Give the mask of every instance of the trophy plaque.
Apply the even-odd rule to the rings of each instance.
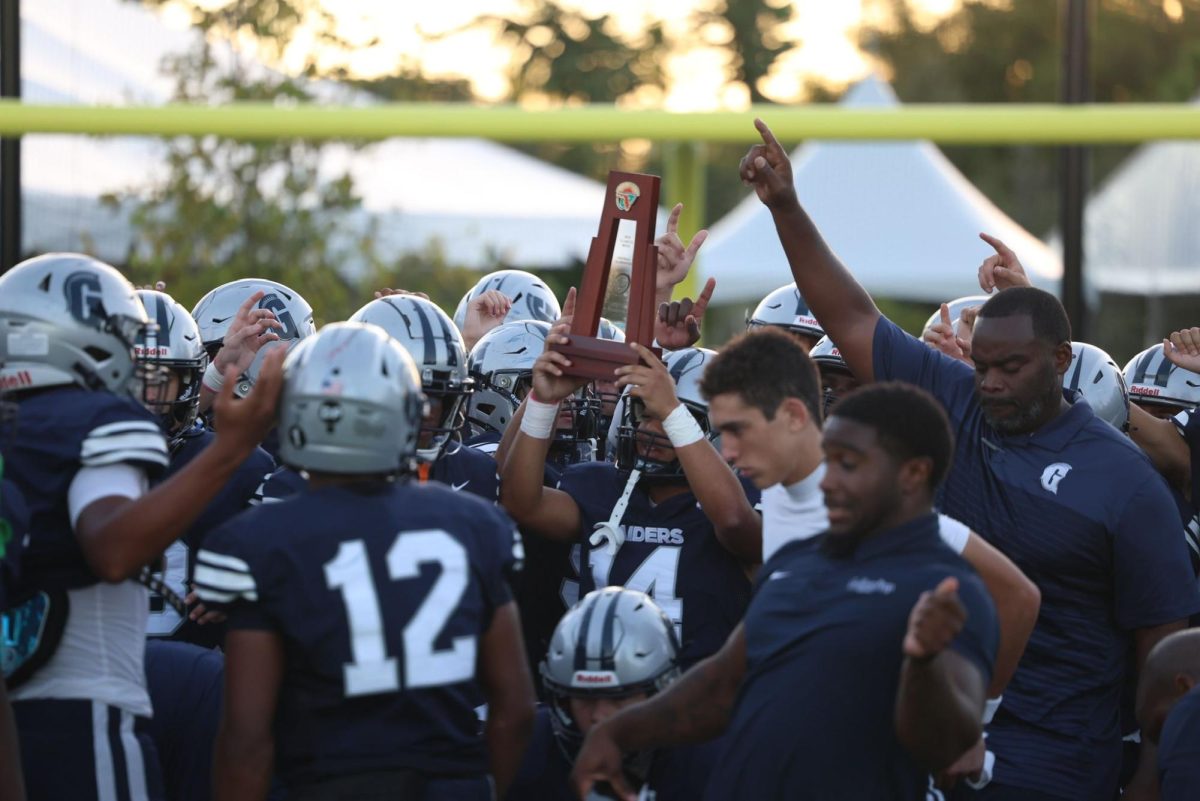
[[[563,372],[572,376],[612,381],[616,367],[638,363],[640,357],[627,343],[636,342],[652,349],[656,312],[657,248],[654,241],[661,180],[658,176],[612,171],[609,176],[598,234],[592,241],[579,290],[568,344],[552,346],[569,357],[573,364]],[[624,311],[626,343],[596,338],[601,315],[618,318]],[[619,233],[625,244],[627,272],[614,262]]]

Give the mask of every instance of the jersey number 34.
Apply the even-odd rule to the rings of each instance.
[[[436,686],[444,686],[471,680],[475,671],[477,642],[474,636],[454,637],[448,649],[435,650],[435,641],[463,598],[470,576],[467,554],[463,546],[444,530],[402,531],[387,552],[386,561],[389,578],[394,581],[418,578],[421,564],[436,563],[441,571],[429,592],[403,629],[403,683],[397,658],[387,654],[380,603],[372,577],[367,549],[362,539],[342,542],[334,558],[323,566],[327,583],[331,590],[340,590],[349,622],[352,662],[343,665],[345,693],[348,697]]]

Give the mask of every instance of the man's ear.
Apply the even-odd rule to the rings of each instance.
[[[787,423],[789,431],[799,431],[813,424],[813,420],[806,404],[798,398],[792,397],[786,397],[780,404],[776,412],[777,416],[782,414],[787,416]]]
[[[902,492],[906,495],[928,492],[933,466],[932,460],[926,457],[908,459],[901,463],[897,478],[898,484]]]
[[[1191,691],[1197,682],[1189,675],[1185,673],[1178,673],[1174,678],[1174,683],[1176,688],[1181,696]]]
[[[1056,373],[1061,376],[1064,375],[1069,368],[1073,359],[1073,353],[1071,343],[1065,342],[1056,346],[1054,350],[1054,357]]]

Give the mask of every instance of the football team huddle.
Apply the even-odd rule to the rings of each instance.
[[[450,314],[421,293],[385,288],[345,321],[316,326],[313,307],[291,287],[254,277],[219,285],[188,309],[159,287],[136,289],[118,270],[84,254],[31,257],[0,276],[0,692],[0,798],[97,801],[709,799],[1200,799],[1200,520],[1200,329],[1177,330],[1121,367],[1099,347],[1075,341],[1060,302],[1030,285],[1017,255],[997,239],[977,272],[982,294],[942,303],[918,340],[889,321],[827,246],[797,199],[785,151],[760,121],[761,140],[739,164],[740,176],[772,213],[793,278],[747,314],[747,331],[716,350],[697,346],[714,281],[694,299],[670,300],[705,239],[680,240],[677,205],[658,244],[656,341],[606,380],[575,377],[568,354],[576,291],[560,299],[533,273],[505,269],[482,277]],[[623,343],[622,328],[602,319],[597,336]]]

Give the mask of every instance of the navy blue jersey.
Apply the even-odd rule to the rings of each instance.
[[[430,480],[438,481],[448,486],[454,491],[466,491],[488,502],[497,503],[499,499],[500,481],[495,460],[492,456],[470,447],[460,447],[456,450],[445,453],[432,464],[429,475]]]
[[[89,567],[75,538],[68,511],[68,490],[79,468],[124,463],[143,469],[151,479],[157,477],[168,465],[167,445],[155,417],[132,399],[105,392],[93,392],[71,387],[36,392],[21,398],[19,418],[4,443],[5,477],[15,482],[26,499],[30,515],[30,539],[23,554],[19,593],[25,595],[36,590],[72,589],[98,583]]]
[[[488,768],[474,708],[481,693],[476,677],[477,647],[497,608],[512,601],[505,575],[519,555],[520,542],[511,521],[499,508],[436,483],[384,483],[308,490],[288,500],[250,510],[210,534],[198,556],[195,583],[202,600],[230,610],[229,627],[270,630],[282,636],[287,654],[276,722],[277,769],[289,787],[376,770],[414,770],[437,775],[482,775]]]
[[[7,528],[7,542],[0,541],[0,613],[7,609],[5,587],[14,586],[19,577],[20,561],[20,554],[29,529],[29,515],[28,508],[20,491],[14,482],[3,480],[0,484],[0,519]],[[4,532],[0,530],[0,536],[4,536]]]
[[[731,723],[725,733],[726,747],[711,778],[706,799],[873,799],[923,799],[929,777],[895,738],[894,713],[909,615],[921,595],[952,575],[959,580],[959,597],[969,614],[963,630],[950,646],[978,669],[985,685],[990,681],[999,635],[994,605],[972,568],[941,541],[936,515],[928,515],[868,538],[847,558],[832,557],[821,545],[825,536],[785,544],[761,569],[745,620],[746,670]]]
[[[163,640],[151,640],[146,643],[145,666],[148,687],[154,712],[149,725],[158,753],[168,801],[210,801],[213,748],[221,713],[223,658],[220,652],[186,643]]]
[[[1158,768],[1161,801],[1194,801],[1200,794],[1200,687],[1195,687],[1176,702],[1167,716],[1160,739],[1158,753]]]
[[[170,589],[182,598],[187,594],[190,575],[194,567],[194,554],[202,545],[206,534],[246,508],[265,479],[275,468],[274,462],[264,449],[256,448],[243,462],[178,541],[168,548],[163,557],[163,570],[157,574]],[[152,592],[149,597],[150,609],[146,632],[151,636],[172,638],[206,647],[216,647],[221,641],[224,629],[220,624],[199,625],[183,617],[158,593]],[[216,435],[198,423],[190,429],[171,450],[166,479],[179,472],[212,442]]]
[[[307,480],[301,473],[285,465],[281,465],[263,479],[260,485],[254,492],[249,502],[251,506],[275,503],[284,500],[300,493],[307,488]]]
[[[588,543],[594,524],[607,520],[624,489],[629,474],[606,462],[577,464],[564,471],[559,488],[573,497],[580,510],[582,522],[579,598],[594,589],[614,585],[648,593],[675,624],[681,638],[681,664],[686,668],[719,650],[744,613],[750,596],[750,582],[740,561],[719,543],[712,525],[689,490],[655,505],[640,484],[631,496],[621,524],[626,540],[614,557],[609,555],[604,545],[594,548]],[[751,504],[758,504],[759,492],[748,482],[742,482]]]
[[[563,748],[554,736],[550,709],[539,705],[532,734],[520,768],[506,797],[507,801],[579,801],[569,781],[572,764]],[[648,801],[695,801],[701,797],[716,760],[724,746],[723,738],[702,744],[660,750],[653,753],[646,775],[645,786],[638,798]]]
[[[1135,630],[1185,619],[1200,609],[1200,601],[1181,530],[1179,513],[1166,484],[1142,452],[1117,430],[1098,419],[1085,401],[1072,396],[1073,406],[1030,435],[1001,436],[988,425],[977,402],[972,368],[938,353],[881,318],[875,333],[873,355],[876,380],[909,380],[931,392],[944,405],[957,435],[953,466],[940,495],[941,510],[968,525],[1011,559],[1040,588],[1042,599],[1037,623],[998,713],[989,727],[989,749],[996,753],[996,782],[1066,797],[1108,798],[1116,791],[1121,751],[1119,705]]]

